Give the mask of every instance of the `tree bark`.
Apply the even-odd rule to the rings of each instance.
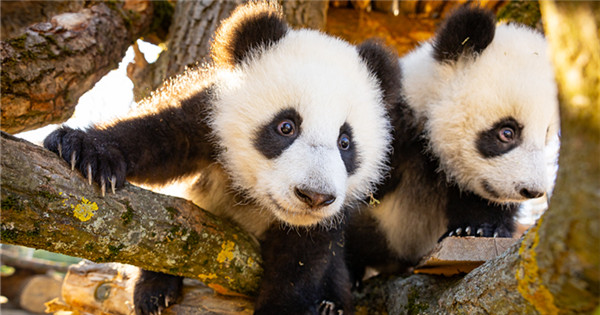
[[[245,0],[231,0],[227,1],[213,0],[206,1],[177,1],[171,25],[169,31],[167,49],[163,51],[157,61],[152,64],[146,63],[142,54],[136,54],[135,63],[128,65],[128,77],[134,82],[134,99],[138,101],[150,95],[150,93],[161,85],[164,80],[180,73],[187,67],[206,60],[209,56],[212,37],[222,19],[227,18],[236,6],[240,4]]]
[[[309,28],[319,30],[325,30],[327,19],[328,1],[318,0],[279,0],[287,21],[291,26],[299,28]]]
[[[0,42],[2,109],[1,107],[2,130],[13,133],[34,129],[52,123],[62,122],[71,116],[80,96],[89,89],[107,73],[118,65],[130,44],[148,29],[152,16],[152,2],[129,0],[124,2],[106,3],[102,2],[74,13],[64,13],[53,16],[49,22],[43,22],[30,26],[23,35]]]
[[[222,19],[229,17],[230,13],[240,4],[247,0],[230,0],[226,1],[214,0],[208,1],[178,1],[169,31],[167,49],[163,51],[157,61],[152,64],[148,64],[141,53],[137,52],[135,62],[128,65],[128,77],[134,82],[134,99],[138,101],[148,96],[167,79],[180,73],[187,67],[208,61],[213,36]],[[295,27],[307,27],[315,29],[325,29],[326,17],[328,5],[327,1],[302,0],[280,1],[288,22]]]
[[[486,263],[464,277],[445,278],[423,275],[417,275],[389,280],[376,279],[358,295],[358,313],[383,311],[393,314],[419,314],[441,313],[464,314],[560,314],[591,313],[597,311],[600,300],[600,193],[600,161],[600,85],[599,81],[600,65],[598,30],[600,23],[600,3],[540,2],[546,31],[550,44],[559,87],[562,131],[559,174],[550,207],[538,222],[524,235],[523,239],[497,258]]]
[[[76,171],[72,171],[64,161],[54,154],[42,148],[2,133],[1,144],[2,148],[1,175],[2,214],[1,235],[3,243],[27,246],[84,258],[97,262],[120,262],[134,265],[147,269],[199,279],[221,294],[253,294],[257,289],[262,271],[259,246],[256,240],[237,227],[202,210],[190,202],[183,199],[157,194],[129,184],[115,193],[101,197],[98,185],[91,185]]]
[[[53,1],[0,1],[0,11],[1,17],[0,21],[1,27],[0,40],[5,40],[22,35],[30,25],[48,21],[54,16],[64,12],[77,12],[83,9],[85,4],[83,0],[57,0]]]

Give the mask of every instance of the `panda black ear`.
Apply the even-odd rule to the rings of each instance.
[[[395,103],[400,95],[401,89],[401,72],[397,54],[392,50],[379,41],[371,39],[361,43],[358,47],[358,51],[360,56],[366,64],[369,70],[378,80],[383,93],[384,100],[387,104],[391,104]]]
[[[486,48],[493,40],[495,33],[495,17],[493,13],[485,9],[474,7],[462,6],[451,14],[440,27],[436,33],[433,45],[434,51],[434,57],[438,62],[449,61],[457,61],[461,56],[478,54]]]
[[[211,49],[212,59],[216,64],[224,66],[234,66],[241,63],[249,56],[252,51],[272,45],[284,37],[288,30],[288,26],[280,9],[276,3],[266,2],[256,2],[237,7],[230,17],[223,21],[215,34]]]

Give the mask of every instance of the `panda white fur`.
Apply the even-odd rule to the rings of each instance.
[[[348,255],[353,276],[359,282],[366,266],[374,266],[385,272],[405,271],[431,250],[440,238],[450,235],[493,236],[510,237],[515,229],[515,218],[520,202],[542,196],[550,186],[545,151],[550,141],[557,139],[559,125],[557,93],[544,37],[535,30],[517,24],[503,24],[496,27],[493,14],[480,8],[461,7],[443,22],[433,39],[400,59],[402,78],[402,100],[392,114],[394,130],[393,151],[390,176],[379,187],[375,196],[381,204],[354,217],[349,225],[347,239]]]
[[[264,274],[256,304],[255,313],[278,314],[352,313],[349,281],[343,258],[342,222],[346,211],[364,200],[381,180],[386,168],[391,139],[391,128],[387,110],[400,91],[397,56],[376,42],[367,42],[357,47],[316,31],[289,29],[278,8],[271,4],[255,3],[240,7],[220,26],[212,46],[212,65],[187,72],[169,83],[141,106],[151,111],[106,125],[80,130],[62,127],[47,137],[44,146],[61,155],[85,175],[100,183],[103,192],[110,183],[113,188],[121,186],[126,178],[139,183],[162,184],[181,178],[202,174],[188,192],[188,197],[206,209],[231,218],[260,239],[264,265]],[[136,314],[156,313],[176,299],[181,286],[181,278],[143,270],[135,289]]]

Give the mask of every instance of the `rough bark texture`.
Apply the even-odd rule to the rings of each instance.
[[[165,79],[181,73],[185,68],[208,60],[212,38],[222,19],[227,18],[235,8],[247,0],[230,0],[226,1],[212,0],[205,1],[178,1],[175,10],[169,31],[167,49],[162,52],[158,60],[152,64],[148,64],[141,53],[136,53],[135,62],[128,65],[128,77],[134,82],[134,99],[138,101],[150,95],[152,91],[159,87]],[[280,2],[289,23],[295,27],[307,27],[317,29],[325,29],[328,1],[298,0]]]
[[[241,0],[222,1],[218,0],[209,0],[205,1],[177,1],[171,25],[169,30],[167,50],[163,51],[156,62],[149,65],[143,59],[143,54],[136,55],[135,63],[128,65],[128,75],[134,84],[134,99],[138,101],[148,96],[155,89],[161,85],[164,80],[181,72],[187,67],[203,61],[209,56],[212,37],[221,20],[228,17],[233,9],[245,1]]]
[[[91,185],[76,171],[71,171],[67,164],[55,154],[27,142],[2,133],[1,205],[2,209],[1,238],[3,243],[22,245],[84,258],[98,262],[122,262],[152,270],[181,275],[202,280],[218,292],[226,294],[240,293],[251,294],[257,290],[262,270],[258,243],[239,228],[198,208],[190,202],[179,198],[161,195],[130,185],[102,198],[97,184]]]
[[[287,21],[291,26],[299,28],[308,28],[320,30],[324,30],[326,25],[327,19],[328,1],[308,0],[279,0]]]
[[[600,4],[575,2],[541,2],[545,27],[551,46],[560,94],[562,133],[559,174],[550,208],[525,235],[522,240],[496,259],[489,261],[464,277],[445,278],[421,275],[390,280],[376,279],[357,296],[359,313],[385,311],[391,314],[429,314],[433,313],[472,314],[562,314],[591,313],[598,310],[600,299],[600,219],[599,215],[600,141],[600,85],[599,81],[600,65],[598,30],[600,23]]]
[[[0,1],[0,11],[1,17],[0,21],[1,27],[0,40],[4,40],[22,35],[30,25],[48,21],[54,16],[64,12],[77,12],[84,8],[84,0],[74,0],[58,1],[54,1]]]
[[[1,107],[2,130],[13,133],[34,129],[50,123],[62,122],[71,116],[80,96],[89,89],[109,71],[117,66],[131,43],[147,30],[152,16],[152,3],[147,1],[128,0],[123,2],[100,3],[81,10],[75,13],[63,13],[52,17],[49,21],[29,26],[23,35],[0,42],[0,55],[2,68],[1,81]]]

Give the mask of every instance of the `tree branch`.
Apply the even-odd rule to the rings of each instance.
[[[491,260],[463,277],[448,278],[420,275],[389,280],[375,278],[358,296],[358,309],[370,312],[385,311],[391,314],[441,313],[446,314],[526,314],[591,313],[598,310],[600,302],[600,219],[598,206],[600,202],[600,164],[597,159],[600,154],[600,109],[598,72],[600,74],[600,43],[597,32],[600,21],[600,3],[552,2],[540,2],[547,34],[552,50],[560,97],[562,133],[559,174],[550,208],[524,236],[522,240],[495,259]]]
[[[32,247],[84,258],[97,262],[120,262],[135,265],[146,269],[180,275],[201,280],[221,294],[251,294],[257,290],[262,271],[259,246],[256,240],[237,227],[202,210],[190,202],[183,199],[157,194],[129,184],[115,193],[101,197],[99,186],[90,184],[76,171],[71,171],[67,163],[51,152],[2,132],[1,143],[2,150],[1,173],[2,214],[1,231],[2,242]]]
[[[131,43],[148,30],[152,17],[152,1],[127,1],[106,3],[102,2],[75,13],[64,13],[54,16],[50,21],[33,25],[21,36],[0,42],[2,109],[2,130],[13,133],[34,129],[50,123],[61,122],[71,117],[80,96],[89,89],[120,62]]]

